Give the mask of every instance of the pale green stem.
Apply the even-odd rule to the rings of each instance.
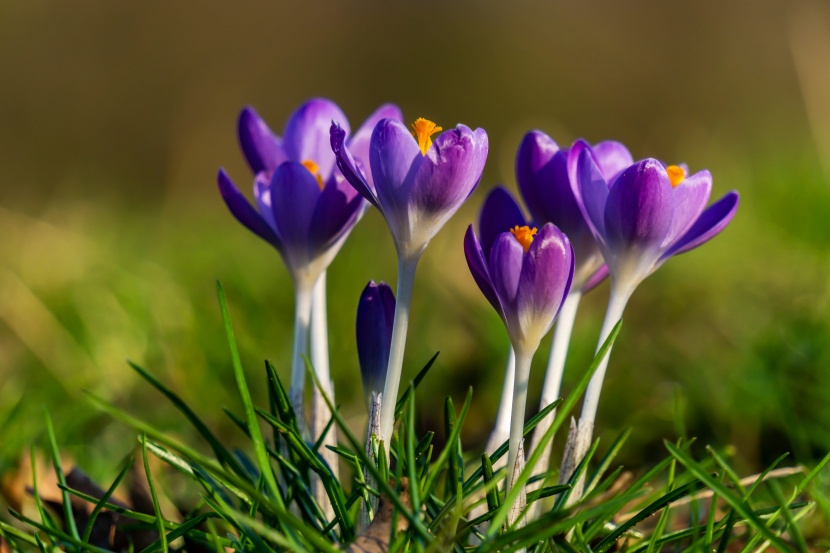
[[[553,335],[553,343],[548,363],[540,401],[540,411],[559,398],[566,359],[571,336],[582,293],[581,291],[571,290],[562,306],[558,316]],[[534,429],[530,452],[534,452],[538,443],[550,427],[554,419],[556,411],[552,410]],[[551,440],[534,470],[534,475],[540,474],[548,470],[549,461],[553,446],[553,441]],[[542,484],[541,480],[533,489],[537,488]]]
[[[297,279],[295,293],[295,314],[294,337],[290,393],[290,399],[301,428],[304,426],[304,399],[305,367],[303,357],[307,351],[308,335],[311,311],[311,293],[312,287],[304,284]]]
[[[393,432],[395,408],[397,401],[404,356],[407,331],[414,281],[419,255],[404,257],[399,256],[397,294],[387,373],[382,398],[380,426],[380,438],[388,455],[391,437]]]
[[[497,448],[509,437],[514,388],[515,372],[515,353],[511,345],[505,371],[502,392],[495,423],[486,446],[485,451],[488,455],[492,455]]]
[[[621,319],[626,305],[633,291],[631,287],[617,285],[613,280],[607,309],[596,351],[600,349],[617,323]],[[601,390],[611,353],[609,349],[590,381],[585,393],[581,415],[581,419],[594,423],[598,407]]]
[[[315,373],[322,388],[332,401],[334,401],[334,386],[330,375],[327,321],[327,309],[326,272],[323,271],[312,290],[310,341],[310,357]],[[331,412],[323,397],[321,389],[315,386],[312,392],[312,406],[310,426],[310,437],[313,442],[317,442],[325,429],[331,417]],[[339,456],[326,446],[336,446],[336,425],[331,425],[319,451],[331,469],[336,479],[339,474]],[[330,519],[335,515],[322,481],[315,473],[312,478],[312,485],[316,500],[323,509],[325,516]]]
[[[590,446],[602,386],[611,353],[610,348],[601,361],[586,390],[579,422],[569,436],[565,451],[570,454],[563,459],[562,470],[560,474],[560,482],[567,481],[575,467],[582,461]],[[610,295],[606,313],[597,347],[597,352],[604,343],[617,323],[621,319],[626,305],[635,287],[626,282],[621,285],[619,281],[612,279]],[[578,482],[571,494],[571,502],[576,501],[581,497],[585,474]]]
[[[311,321],[311,360],[315,373],[320,381],[326,383],[330,381],[329,349],[327,323],[327,307],[326,272],[323,271],[314,286],[312,294]]]
[[[512,411],[510,429],[507,469],[508,475],[512,474],[520,444],[523,438],[523,434],[528,384],[531,363],[534,351],[516,351],[515,372],[515,378],[513,390]],[[510,492],[510,477],[508,476],[506,492]]]

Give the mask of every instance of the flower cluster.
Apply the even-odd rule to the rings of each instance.
[[[303,104],[289,119],[282,137],[276,136],[250,107],[239,116],[239,144],[254,176],[252,206],[222,169],[218,177],[220,191],[230,211],[245,226],[274,247],[283,258],[295,284],[296,315],[291,397],[298,414],[303,414],[303,355],[307,352],[309,317],[325,320],[325,271],[355,224],[371,204],[386,221],[398,255],[397,299],[388,285],[369,282],[359,301],[356,326],[359,358],[367,404],[378,407],[380,417],[370,424],[387,453],[391,441],[416,267],[430,241],[474,191],[482,176],[488,151],[487,132],[459,124],[447,130],[422,117],[407,127],[397,106],[383,105],[352,135],[344,113],[329,100],[315,99]],[[524,464],[522,440],[530,363],[545,334],[557,323],[542,395],[542,408],[558,396],[570,335],[581,296],[609,277],[611,297],[598,344],[604,343],[637,286],[669,258],[700,246],[723,230],[737,211],[738,195],[732,191],[707,208],[712,186],[711,174],[704,170],[690,175],[685,165],[668,165],[652,157],[636,162],[626,147],[614,140],[590,144],[581,139],[564,149],[541,131],[531,131],[522,139],[516,158],[516,182],[529,217],[506,189],[498,186],[489,193],[480,213],[477,233],[471,224],[463,239],[463,250],[473,279],[502,321],[512,348],[494,437],[508,436],[508,488]],[[609,360],[606,355],[587,390],[581,416],[567,444],[561,477],[566,480],[572,467],[581,459],[590,440],[603,377]],[[329,383],[327,355],[311,356],[323,386]],[[326,339],[324,322],[322,334],[312,332],[312,355]],[[543,455],[539,470],[546,470],[549,458]],[[510,522],[517,522],[521,512],[518,506]],[[547,429],[543,420],[536,435]]]

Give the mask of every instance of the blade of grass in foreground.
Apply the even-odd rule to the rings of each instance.
[[[687,454],[666,440],[665,445],[671,454],[695,476],[733,508],[755,531],[773,543],[782,550],[786,551],[790,549],[789,545],[771,531],[754,513],[741,498],[736,497],[733,493],[721,484]]]
[[[547,444],[566,419],[587,387],[590,380],[600,363],[608,353],[620,331],[622,319],[614,327],[600,349],[589,367],[576,387],[564,402],[562,407],[557,413],[553,422],[547,432],[531,455],[526,464],[490,525],[487,535],[488,540],[493,538],[500,529],[507,517],[510,507],[516,500],[531,476]]]
[[[66,486],[66,482],[60,458],[53,426],[51,418],[47,411],[45,414],[47,431],[49,439],[51,457],[58,482],[61,485]],[[62,502],[66,527],[73,538],[80,541],[80,537],[72,510],[68,492],[62,491]]]
[[[236,379],[240,397],[242,401],[251,438],[260,470],[265,480],[269,494],[280,509],[285,509],[285,505],[273,472],[254,408],[243,370],[231,322],[224,290],[221,283],[217,281],[217,292],[226,335],[230,351],[234,375]],[[285,529],[288,540],[293,543],[297,540],[291,527]]]
[[[249,476],[237,460],[224,446],[221,442],[208,428],[196,414],[182,399],[148,371],[134,362],[127,360],[128,365],[150,384],[168,398],[193,426],[197,431],[208,443],[216,456],[222,463],[227,465],[239,475],[245,477]]]
[[[422,538],[429,540],[432,536],[425,527],[419,517],[412,513],[403,503],[398,495],[388,484],[388,469],[384,468],[386,463],[386,455],[379,455],[378,464],[369,459],[360,443],[351,431],[334,404],[320,385],[319,380],[307,362],[306,369],[316,387],[320,390],[322,397],[326,403],[343,435],[349,443],[354,452],[375,480],[377,485],[390,501],[398,512],[406,518],[410,525]]]
[[[168,553],[168,544],[166,538],[164,519],[162,514],[160,508],[154,482],[149,466],[146,444],[146,436],[142,435],[140,439],[142,450],[142,456],[144,468],[153,507],[156,519],[157,528],[160,542],[163,553]]]

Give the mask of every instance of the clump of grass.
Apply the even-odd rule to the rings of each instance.
[[[287,393],[274,367],[266,361],[264,375],[269,399],[267,407],[254,406],[245,378],[221,285],[219,299],[243,413],[224,412],[250,441],[249,451],[229,450],[187,403],[147,370],[131,362],[131,367],[179,410],[212,451],[209,456],[91,394],[93,404],[136,431],[150,502],[143,510],[112,499],[131,466],[127,462],[107,490],[89,492],[73,487],[66,478],[51,421],[46,424],[49,450],[62,498],[53,508],[41,501],[35,472],[32,492],[37,506],[37,518],[9,511],[21,524],[0,521],[0,542],[11,551],[136,551],[141,553],[232,550],[250,552],[295,551],[477,551],[591,552],[718,551],[812,551],[817,545],[806,538],[801,526],[810,513],[830,514],[830,502],[815,489],[816,476],[830,460],[830,454],[810,471],[779,468],[780,458],[759,476],[741,480],[718,452],[711,449],[707,458],[697,461],[690,452],[691,439],[665,443],[668,455],[654,466],[642,468],[638,477],[613,464],[616,454],[625,446],[626,431],[598,458],[598,439],[565,485],[556,485],[556,470],[532,477],[535,459],[569,417],[598,364],[619,333],[619,323],[569,396],[535,415],[524,428],[525,437],[556,407],[556,417],[506,498],[502,492],[505,470],[494,468],[507,451],[506,442],[490,456],[463,450],[460,436],[472,399],[471,389],[459,410],[449,397],[444,400],[445,446],[439,451],[433,443],[434,432],[418,433],[415,422],[417,388],[435,362],[434,356],[404,391],[394,409],[399,427],[389,447],[390,457],[380,454],[373,462],[334,404],[329,428],[336,425],[345,441],[332,449],[352,471],[338,481],[320,453],[322,438],[311,444],[304,439]],[[176,518],[163,511],[159,496],[165,491],[152,472],[152,456],[163,462],[171,476],[191,483],[189,496],[169,498],[180,512]],[[527,509],[541,501],[540,517],[521,527],[506,524],[508,511],[524,485],[541,480],[541,486],[527,496]],[[366,528],[357,528],[359,506],[370,494],[382,498],[374,522]],[[311,489],[313,474],[322,481],[335,515],[327,520]],[[576,502],[570,500],[572,484],[585,477],[585,494]],[[108,534],[99,531],[106,514],[121,517]],[[486,504],[486,513],[470,519],[470,513],[479,504]],[[363,474],[370,474],[376,487],[369,486]]]

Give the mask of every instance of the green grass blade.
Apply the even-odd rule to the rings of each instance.
[[[619,333],[622,323],[621,319],[614,327],[593,360],[590,367],[583,375],[580,381],[572,392],[564,402],[562,408],[558,410],[553,422],[528,460],[525,467],[518,477],[515,483],[488,530],[488,536],[492,537],[497,532],[508,515],[509,507],[516,500],[532,474],[547,444],[559,429],[575,407],[580,397],[587,387],[593,374],[610,349]]]
[[[456,425],[452,428],[452,432],[447,438],[447,445],[441,452],[427,475],[423,488],[423,494],[426,496],[431,494],[438,479],[443,466],[449,460],[449,456],[455,454],[449,446],[459,439],[462,426],[472,400],[472,388],[469,388],[464,404],[458,417]]]
[[[260,470],[265,480],[269,494],[280,509],[285,510],[285,504],[270,464],[266,446],[259,427],[257,418],[245,377],[232,326],[228,309],[226,297],[221,283],[217,281],[217,291],[221,313],[231,356],[233,371],[235,376],[240,397],[242,401],[246,417],[247,426],[250,433]],[[295,540],[294,532],[287,528],[286,534],[290,542]]]
[[[98,516],[115,491],[127,474],[134,463],[134,459],[131,455],[126,458],[121,469],[111,485],[96,503],[91,513],[83,534],[83,541],[88,543],[96,520]]]
[[[51,418],[46,411],[45,418],[50,448],[51,458],[58,482],[61,486],[66,486],[66,482],[57,445],[54,429]],[[62,503],[66,527],[69,533],[74,539],[79,541],[80,537],[72,510],[68,492],[62,491]]]
[[[718,483],[713,477],[687,454],[669,442],[664,443],[671,454],[695,476],[733,508],[758,533],[784,551],[789,550],[789,546],[778,536],[773,533],[754,513],[751,509],[742,499],[737,497],[726,488]]]
[[[417,388],[432,367],[440,352],[436,352],[433,356],[418,373],[401,395],[396,404],[395,411],[395,419],[397,420],[410,396]]]
[[[800,553],[808,553],[808,548],[803,536],[792,514],[788,503],[784,497],[778,482],[774,480],[768,480],[766,484],[770,492],[770,494],[778,505],[783,516],[786,522],[786,527],[792,539]]]
[[[168,553],[168,544],[166,538],[164,519],[160,507],[152,475],[150,469],[147,455],[146,440],[146,436],[142,436],[140,440],[142,448],[142,456],[145,473],[156,519],[157,527],[161,544],[161,549],[163,553]]]
[[[196,430],[208,443],[219,461],[227,465],[241,476],[248,477],[247,473],[239,464],[237,460],[224,446],[221,442],[209,429],[193,410],[182,399],[147,370],[128,359],[127,364],[144,379],[165,396],[185,417]]]

